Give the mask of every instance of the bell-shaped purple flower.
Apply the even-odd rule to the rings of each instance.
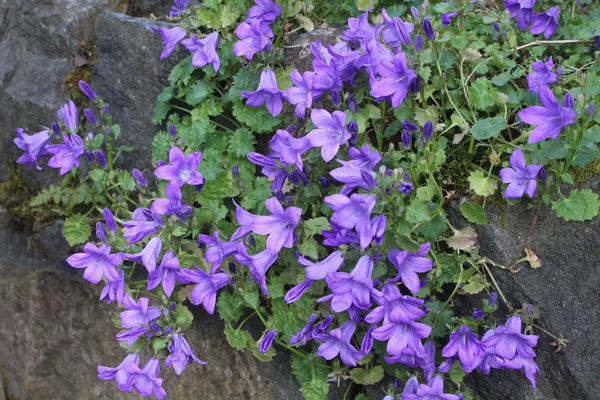
[[[552,57],[549,57],[545,64],[543,61],[537,61],[532,64],[533,73],[527,75],[527,80],[530,92],[536,92],[540,86],[549,86],[556,82],[557,78],[556,74],[552,72],[554,66]]]
[[[191,0],[174,0],[174,5],[172,5],[170,10],[169,15],[172,18],[178,17],[180,15],[185,11]]]
[[[486,354],[481,342],[475,333],[473,333],[467,325],[462,325],[457,332],[456,330],[450,334],[449,342],[442,350],[442,356],[447,358],[458,355],[462,368],[465,372],[469,373],[479,366]]]
[[[290,207],[284,210],[281,204],[276,197],[271,197],[265,201],[265,205],[272,215],[268,216],[256,216],[252,223],[252,231],[257,234],[262,235],[269,235],[266,244],[267,248],[274,252],[278,252],[282,247],[291,248],[295,242],[294,233],[294,229],[299,222],[302,213],[302,209],[295,207]]]
[[[382,9],[382,14],[384,22],[387,28],[383,32],[383,38],[386,44],[397,49],[401,49],[401,46],[409,47],[413,43],[410,37],[410,33],[414,30],[414,26],[410,23],[402,21],[402,19],[398,17],[390,18],[386,10]]]
[[[330,309],[336,313],[347,310],[353,305],[360,309],[368,309],[371,305],[371,292],[373,288],[373,282],[371,278],[373,267],[373,262],[368,255],[364,255],[359,260],[351,273],[341,272],[330,272],[325,276],[325,280],[332,293],[317,300],[317,302],[323,302],[331,299]]]
[[[160,400],[164,399],[167,395],[166,391],[162,388],[162,379],[158,377],[160,369],[160,361],[155,358],[151,358],[144,366],[141,371],[137,365],[138,364],[131,363],[128,365],[126,370],[130,377],[129,379],[130,385],[138,391],[142,397],[146,397],[153,395]]]
[[[146,268],[149,274],[153,274],[156,268],[156,264],[162,247],[162,240],[157,236],[151,238],[142,251],[138,253],[132,254],[123,254],[126,259],[137,262],[141,262]]]
[[[139,211],[140,212],[134,212],[133,216],[134,220],[122,222],[125,229],[123,235],[124,238],[128,239],[128,245],[134,244],[155,233],[159,232],[164,225],[162,216],[153,212],[147,208],[147,213]],[[135,211],[142,210],[143,209],[138,209]]]
[[[295,138],[286,130],[278,129],[269,142],[269,147],[274,151],[268,155],[271,157],[276,157],[283,163],[287,165],[295,164],[299,169],[303,169],[303,162],[301,157],[304,153],[312,148],[310,141],[305,137]]]
[[[272,24],[275,20],[281,13],[281,9],[279,5],[272,0],[255,0],[256,5],[250,8],[248,12],[248,19],[258,19],[267,23]]]
[[[427,384],[420,384],[414,393],[409,393],[403,394],[402,400],[458,400],[462,398],[458,395],[444,393],[443,384],[444,384],[443,377],[436,375],[431,378]]]
[[[186,339],[182,336],[178,334],[174,334],[170,345],[167,347],[171,354],[166,358],[164,363],[165,367],[172,366],[174,369],[177,375],[181,375],[188,363],[195,363],[202,365],[206,363],[195,356],[195,352],[190,347]]]
[[[83,140],[78,135],[73,133],[70,136],[66,135],[63,136],[63,140],[64,144],[51,145],[47,147],[47,151],[53,155],[48,162],[48,166],[55,168],[60,168],[60,174],[63,175],[70,171],[74,167],[79,167],[79,159],[84,153],[85,148]]]
[[[563,127],[575,123],[577,112],[567,107],[559,105],[554,95],[550,89],[544,86],[540,86],[538,92],[539,97],[544,107],[536,106],[528,107],[518,113],[519,118],[524,122],[533,125],[538,125],[531,132],[528,139],[528,143],[535,143],[551,137],[552,141],[556,139],[560,133]]]
[[[240,40],[234,44],[233,51],[235,55],[239,57],[244,56],[250,61],[251,61],[255,53],[267,50],[270,51],[274,48],[270,40],[274,35],[267,23],[259,19],[253,19],[242,23],[236,28],[235,33]]]
[[[532,24],[530,28],[530,33],[534,34],[538,34],[543,32],[545,39],[549,39],[554,33],[558,27],[558,17],[561,12],[560,8],[556,7],[552,7],[546,12],[541,13],[533,17]]]
[[[181,43],[187,50],[193,53],[192,64],[195,67],[202,67],[210,63],[216,73],[220,67],[220,60],[217,52],[217,48],[219,43],[219,37],[217,32],[213,32],[201,39],[198,39],[194,33],[192,37],[184,40]]]
[[[216,303],[217,291],[227,285],[230,280],[230,276],[224,272],[208,273],[194,265],[195,270],[185,269],[181,269],[177,274],[177,281],[183,284],[193,283],[195,284],[190,296],[190,301],[195,305],[203,305],[207,313],[212,314],[214,313],[214,308]]]
[[[483,344],[487,347],[493,347],[495,354],[507,360],[511,360],[517,356],[523,358],[532,358],[536,356],[533,350],[537,343],[538,339],[538,335],[526,335],[521,333],[522,323],[520,316],[512,316],[507,321],[505,326],[499,325],[493,334],[483,340]]]
[[[297,70],[293,70],[289,77],[294,85],[282,92],[282,97],[291,104],[296,106],[295,109],[295,113],[298,118],[304,118],[306,109],[312,107],[312,102],[322,95],[323,91],[315,88],[313,82],[315,72],[311,71],[306,71],[301,75]]]
[[[264,103],[271,114],[274,117],[280,114],[282,110],[282,96],[281,92],[278,88],[275,73],[270,69],[265,69],[261,74],[259,85],[256,91],[250,92],[242,91],[241,94],[243,98],[247,99],[246,104],[247,105],[255,107],[259,107]]]
[[[194,185],[200,185],[204,183],[204,179],[201,174],[197,169],[202,159],[202,152],[193,152],[186,157],[182,150],[175,146],[170,149],[169,156],[170,165],[159,166],[154,172],[154,175],[161,179],[168,180],[176,187],[180,187],[185,184]]]
[[[201,243],[207,246],[205,253],[205,258],[208,263],[212,264],[211,273],[214,273],[222,264],[226,258],[234,254],[237,250],[238,242],[234,241],[221,241],[219,238],[220,231],[215,231],[212,236],[201,234],[198,235],[198,243]]]
[[[335,251],[321,261],[314,263],[302,256],[298,256],[298,263],[305,266],[306,275],[308,279],[315,280],[323,280],[327,274],[337,272],[344,262],[344,257],[341,251]]]
[[[155,288],[162,282],[163,290],[167,297],[170,297],[174,290],[176,279],[176,274],[180,268],[178,259],[173,252],[165,252],[161,262],[154,272],[149,274],[148,279],[148,284],[147,289],[150,290]]]
[[[323,343],[318,348],[317,354],[327,360],[330,360],[334,358],[339,354],[342,361],[345,364],[349,366],[357,366],[356,362],[363,357],[363,356],[350,342],[356,329],[356,323],[352,321],[347,321],[339,328],[329,331]]]
[[[314,313],[310,316],[306,325],[298,332],[291,337],[289,344],[294,344],[299,343],[304,346],[308,341],[312,339],[311,332],[312,334],[313,326],[317,319],[318,315]]]
[[[187,35],[187,32],[178,26],[173,28],[169,28],[163,27],[158,29],[156,28],[152,28],[160,34],[164,44],[164,49],[160,57],[161,60],[170,56],[173,51],[178,43]]]
[[[398,107],[407,95],[410,85],[417,76],[414,70],[407,68],[406,57],[404,53],[400,52],[394,56],[393,62],[384,60],[374,69],[380,77],[371,83],[371,89],[370,94],[377,99],[382,99],[387,98],[391,99],[391,103],[394,108]]]
[[[331,218],[331,223],[343,229],[349,230],[355,228],[359,235],[361,248],[366,248],[372,240],[372,230],[370,224],[370,215],[376,203],[375,197],[371,195],[365,195],[353,194],[349,197],[341,194],[330,195],[324,198],[325,203],[335,211]]]
[[[417,273],[423,273],[432,269],[433,265],[433,261],[424,256],[429,252],[431,247],[430,243],[426,243],[421,245],[417,253],[412,253],[409,251],[402,251],[397,249],[393,249],[388,252],[387,259],[398,269],[398,275],[389,282],[396,282],[401,279],[404,284],[412,293],[417,294],[420,289],[420,281]]]
[[[105,299],[107,303],[111,303],[116,299],[120,304],[125,294],[125,278],[123,270],[118,270],[118,279],[112,280],[107,276],[107,282],[101,292],[99,300]]]
[[[534,15],[534,11],[533,8],[536,0],[504,0],[504,4],[507,10],[509,10],[511,18],[516,18],[519,27],[523,32],[528,28]]]
[[[277,330],[273,329],[273,330],[268,331],[262,338],[259,343],[258,348],[258,352],[263,354],[267,352],[271,347],[275,338],[277,335]]]
[[[341,145],[348,141],[350,135],[347,131],[345,125],[346,114],[340,111],[334,111],[332,115],[327,111],[323,109],[313,109],[311,113],[311,119],[317,129],[314,129],[308,133],[306,137],[314,147],[321,147],[321,155],[324,161],[329,162],[335,157]]]
[[[115,380],[119,388],[120,391],[131,392],[132,390],[129,373],[127,371],[128,366],[131,364],[138,366],[139,362],[139,357],[138,353],[130,353],[125,358],[116,368],[101,366],[97,366],[98,378],[104,380]]]
[[[120,317],[121,325],[125,328],[137,328],[146,325],[160,317],[162,311],[157,307],[149,306],[149,299],[144,297],[139,298],[137,302],[128,294],[123,297],[122,304],[127,310],[120,313]]]
[[[41,170],[41,168],[38,164],[38,159],[47,154],[47,148],[52,138],[52,136],[48,130],[41,131],[33,135],[25,134],[22,128],[17,128],[17,137],[13,140],[16,146],[25,151],[25,153],[18,158],[16,162],[19,164],[28,164],[30,170],[34,165],[36,169]]]
[[[70,101],[64,105],[59,109],[58,114],[58,119],[63,122],[67,128],[71,133],[75,133],[78,128],[78,110],[72,100],[68,100]]]
[[[273,251],[268,248],[257,254],[253,255],[249,255],[243,242],[238,245],[238,250],[234,257],[234,259],[243,265],[250,267],[250,271],[253,278],[260,284],[261,290],[265,295],[269,295],[266,282],[266,274],[268,270],[273,264],[277,260],[278,252]]]
[[[110,254],[111,248],[109,245],[105,244],[98,248],[92,243],[86,243],[83,249],[84,253],[79,253],[72,255],[66,259],[67,263],[74,268],[84,268],[86,269],[83,275],[84,279],[94,284],[98,283],[104,276],[109,280],[119,280],[119,275],[115,267],[121,264],[122,258],[122,253]]]
[[[510,160],[511,167],[504,168],[500,171],[499,175],[502,180],[502,182],[508,184],[504,197],[508,199],[512,199],[521,198],[525,192],[532,199],[535,194],[537,186],[537,180],[536,178],[542,167],[534,164],[526,165],[523,153],[521,149],[515,149],[511,155]]]

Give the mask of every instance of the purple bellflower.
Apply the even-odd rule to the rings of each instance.
[[[132,171],[131,170],[133,176],[136,180],[141,186],[145,187],[147,186],[147,182],[143,174],[139,169],[135,168],[133,168]]]
[[[202,152],[194,152],[187,156],[177,147],[171,147],[169,154],[169,158],[170,164],[160,166],[153,172],[158,178],[171,181],[169,184],[175,187],[180,187],[185,184],[194,185],[200,185],[204,183],[204,179],[201,174],[197,169],[202,158]]]
[[[403,46],[408,47],[413,43],[410,37],[410,33],[414,30],[414,26],[410,23],[405,22],[398,17],[390,18],[386,10],[382,9],[381,14],[382,12],[383,19],[387,29],[383,31],[383,38],[386,44],[392,47],[399,49]]]
[[[391,283],[387,283],[383,288],[381,293],[374,292],[374,299],[380,305],[368,313],[364,321],[373,324],[377,323],[383,319],[384,324],[401,321],[406,322],[415,321],[426,315],[422,308],[424,300],[401,294],[396,284]]]
[[[190,2],[190,0],[174,0],[174,4],[171,8],[169,15],[172,18],[177,17],[183,13],[186,9]]]
[[[137,328],[146,325],[160,317],[162,311],[157,307],[149,306],[149,299],[144,297],[140,298],[137,302],[127,293],[123,298],[122,305],[128,309],[120,313],[120,317],[121,325],[125,328]]]
[[[160,57],[161,60],[170,56],[173,51],[178,43],[187,35],[186,31],[178,26],[169,29],[165,27],[159,28],[153,28],[154,31],[159,32],[163,41],[165,47]]]
[[[318,349],[317,354],[327,360],[330,360],[334,358],[339,354],[342,361],[345,364],[349,366],[355,366],[358,364],[355,362],[364,356],[358,350],[354,348],[350,342],[356,329],[356,323],[352,321],[347,321],[339,328],[334,329],[328,332],[324,343],[321,344]]]
[[[36,169],[40,170],[41,168],[38,164],[38,159],[47,154],[47,148],[52,138],[52,136],[48,130],[41,131],[33,135],[25,134],[22,128],[17,128],[17,137],[13,140],[16,146],[26,152],[18,158],[16,162],[19,164],[28,164],[30,170],[34,165]]]
[[[537,182],[536,178],[542,167],[534,164],[526,165],[523,153],[521,149],[515,149],[511,155],[510,160],[511,167],[504,168],[500,171],[499,175],[502,180],[502,182],[508,184],[504,197],[508,199],[522,198],[524,193],[533,198],[535,194],[537,186]]]
[[[561,12],[560,8],[556,7],[551,7],[548,11],[538,14],[533,17],[532,24],[530,28],[530,33],[534,34],[538,34],[543,32],[545,39],[548,39],[554,34],[558,27],[558,17]]]
[[[294,344],[299,343],[304,346],[308,341],[312,339],[311,333],[318,316],[314,313],[312,313],[309,318],[306,325],[298,332],[291,337],[289,344]]]
[[[78,83],[79,87],[83,94],[87,96],[90,100],[95,101],[93,102],[97,101],[97,96],[96,92],[92,89],[88,83],[82,80],[81,79]]]
[[[410,86],[417,76],[414,70],[407,68],[405,53],[400,52],[394,56],[393,62],[384,60],[375,68],[376,73],[381,77],[371,83],[371,89],[370,94],[377,99],[382,99],[387,98],[391,99],[392,107],[397,108],[402,102],[406,96]]]
[[[313,109],[311,112],[311,120],[317,128],[310,131],[306,136],[312,146],[317,147],[321,147],[321,156],[325,162],[331,161],[336,155],[341,145],[348,141],[350,135],[346,129],[345,124],[346,114],[340,111],[334,111],[332,115],[327,111],[323,109]]]
[[[188,363],[196,362],[198,364],[202,365],[206,363],[195,356],[195,352],[190,347],[186,339],[182,336],[178,334],[174,334],[170,345],[167,347],[171,354],[166,358],[164,363],[165,367],[172,366],[174,369],[177,375],[181,375]]]
[[[373,289],[373,282],[371,278],[373,267],[373,262],[368,255],[363,255],[359,260],[351,273],[341,272],[330,272],[325,276],[325,280],[332,294],[320,298],[316,302],[323,302],[331,299],[330,309],[337,313],[347,310],[353,305],[360,309],[367,310],[371,305],[371,292]]]
[[[312,107],[312,102],[322,95],[323,91],[314,88],[313,83],[313,79],[316,74],[312,71],[307,71],[301,74],[296,70],[293,70],[290,75],[291,82],[295,85],[282,92],[282,96],[286,101],[295,106],[295,113],[298,118],[304,118],[306,109]]]
[[[293,137],[288,130],[278,129],[271,139],[268,146],[274,151],[268,155],[271,157],[276,157],[283,163],[287,165],[295,164],[300,169],[304,168],[301,156],[313,147],[310,142],[306,137],[296,138]]]
[[[534,12],[533,8],[536,0],[504,0],[504,4],[506,8],[510,13],[510,18],[516,18],[519,27],[523,32],[528,28],[534,16]]]
[[[109,280],[119,280],[119,275],[115,267],[121,264],[122,256],[120,253],[110,254],[111,246],[104,244],[99,248],[91,243],[86,243],[83,249],[84,253],[78,253],[70,256],[66,260],[69,265],[74,268],[84,268],[86,269],[83,275],[84,279],[96,285],[104,276]]]
[[[132,254],[122,254],[125,258],[131,261],[140,262],[145,266],[149,274],[153,274],[156,269],[156,265],[162,246],[162,240],[157,236],[150,239],[146,245],[143,250],[138,253]]]
[[[83,140],[76,134],[71,134],[70,139],[68,135],[63,135],[63,144],[49,145],[46,150],[53,155],[48,162],[48,166],[55,168],[60,168],[60,174],[63,175],[70,171],[74,166],[79,168],[79,159],[84,153],[85,148]]]
[[[249,255],[243,242],[238,245],[238,250],[233,258],[241,264],[249,267],[252,277],[260,284],[261,290],[265,295],[269,295],[266,282],[266,274],[268,270],[273,264],[277,260],[278,252],[273,251],[268,248],[257,254],[253,255]]]
[[[368,18],[368,13],[373,8],[369,8],[364,14],[361,14],[359,18],[348,18],[348,25],[349,29],[343,32],[342,39],[351,42],[358,43],[364,50],[363,44],[373,41],[377,41],[379,32],[377,28],[370,25]]]
[[[327,274],[337,272],[344,262],[344,257],[341,251],[335,251],[321,261],[314,263],[302,256],[298,256],[298,263],[305,266],[305,270],[307,278],[313,280],[324,280]]]
[[[577,112],[567,107],[559,105],[552,91],[548,88],[541,85],[538,89],[539,98],[542,103],[543,107],[537,106],[531,106],[526,108],[518,113],[519,118],[524,122],[533,125],[538,125],[531,132],[528,139],[528,143],[535,143],[546,139],[550,136],[553,141],[558,137],[563,127],[575,123]]]
[[[127,367],[131,364],[138,366],[139,362],[139,357],[138,353],[130,353],[125,358],[118,366],[114,368],[102,366],[97,366],[98,378],[104,380],[115,380],[120,391],[131,392],[132,390],[130,383],[129,374],[127,371]]]
[[[234,54],[239,57],[244,56],[250,61],[251,61],[255,53],[265,51],[265,50],[272,51],[273,47],[270,39],[274,36],[272,31],[268,25],[263,21],[259,19],[254,19],[242,23],[236,28],[235,33],[240,40],[234,44],[233,49]]]
[[[70,101],[64,105],[59,109],[58,114],[58,119],[63,122],[67,128],[71,133],[75,133],[78,128],[78,110],[72,100],[68,100]]]
[[[303,295],[306,291],[309,288],[313,285],[314,281],[310,279],[306,279],[295,286],[288,291],[284,297],[284,301],[288,304],[298,301]]]
[[[191,293],[190,300],[194,305],[203,305],[207,313],[213,315],[217,296],[217,291],[227,285],[230,281],[230,277],[228,274],[221,272],[212,273],[210,274],[194,265],[195,270],[187,269],[180,269],[179,273],[177,273],[177,281],[183,284],[192,283],[196,284]]]
[[[125,229],[123,236],[124,238],[128,239],[127,245],[134,244],[155,233],[159,232],[164,225],[162,216],[146,208],[147,212],[142,212],[143,209],[137,209],[133,214],[134,220],[122,222]]]
[[[377,328],[372,332],[372,336],[379,341],[388,341],[386,349],[390,355],[394,356],[411,355],[424,358],[427,354],[420,339],[428,337],[432,328],[428,325],[413,321],[395,321],[391,318],[387,323],[384,321],[383,325]]]
[[[349,149],[349,154],[352,160],[348,161],[337,160],[342,166],[331,171],[330,175],[338,181],[344,183],[340,193],[347,195],[356,188],[360,188],[367,191],[376,187],[376,175],[372,169],[378,164],[381,159],[380,154],[376,151],[369,151],[369,145],[365,145],[359,150],[353,147]]]
[[[193,53],[192,64],[195,67],[202,67],[210,63],[216,73],[220,67],[220,60],[217,51],[217,49],[219,42],[218,32],[213,32],[201,39],[198,39],[194,33],[191,38],[186,39],[181,42],[184,47],[189,51]]]
[[[97,119],[95,115],[91,109],[85,108],[84,111],[85,118],[89,121],[90,124],[95,125],[98,123]]]
[[[507,360],[511,360],[518,356],[522,358],[534,358],[536,355],[532,348],[536,346],[538,339],[538,335],[526,335],[521,333],[522,322],[520,316],[512,316],[507,321],[505,326],[500,325],[495,330],[494,334],[486,338],[482,343],[487,347],[493,347],[495,354]]]
[[[161,262],[157,269],[152,273],[149,274],[148,279],[148,290],[154,289],[156,287],[162,282],[162,288],[167,297],[170,297],[174,289],[176,280],[176,274],[180,268],[178,259],[173,252],[165,252]]]
[[[447,358],[458,355],[462,368],[465,372],[470,373],[482,363],[486,353],[481,342],[475,333],[473,333],[467,325],[462,325],[457,332],[456,330],[450,334],[449,342],[442,350],[442,356]]]
[[[354,227],[359,235],[360,245],[363,249],[367,247],[372,240],[372,230],[370,224],[370,215],[376,203],[375,197],[371,195],[365,195],[353,194],[349,197],[341,194],[336,194],[325,197],[324,202],[335,211],[331,218],[331,223],[342,229],[350,230]]]
[[[405,400],[458,400],[462,398],[458,395],[450,394],[445,394],[443,387],[444,382],[442,377],[436,375],[429,380],[428,384],[420,384],[414,393],[409,393],[403,394],[402,399]]]
[[[277,335],[277,330],[274,329],[269,331],[262,337],[258,346],[258,352],[263,354],[267,352],[271,347],[275,338]]]
[[[201,234],[198,235],[198,243],[202,243],[207,246],[205,253],[205,258],[208,263],[212,264],[211,273],[214,273],[222,264],[226,258],[234,254],[237,250],[238,242],[234,241],[228,241],[222,242],[219,238],[220,231],[215,231],[212,236]]]
[[[272,0],[255,0],[256,5],[250,8],[248,12],[248,19],[258,19],[267,23],[272,24],[275,20],[281,13],[281,7]]]
[[[284,210],[281,204],[276,197],[271,197],[265,201],[265,205],[272,215],[268,216],[255,216],[252,223],[252,231],[257,234],[262,235],[269,235],[266,242],[266,248],[274,252],[279,252],[282,247],[291,248],[295,242],[294,229],[298,224],[302,213],[302,209],[295,207],[290,207]]]
[[[456,12],[452,12],[443,14],[440,15],[443,27],[445,27],[450,24],[452,23],[453,18],[457,16],[459,14]]]
[[[396,282],[401,279],[404,284],[412,293],[417,294],[420,289],[420,281],[417,273],[423,273],[432,269],[433,265],[433,261],[424,256],[429,252],[431,247],[430,243],[426,243],[421,245],[417,253],[412,253],[409,251],[403,251],[396,249],[390,250],[387,255],[388,260],[397,268],[398,274],[394,279],[388,280],[391,282]]]
[[[552,72],[553,66],[554,66],[552,57],[549,57],[545,64],[543,61],[537,61],[532,64],[533,73],[527,75],[527,79],[530,92],[536,92],[540,86],[549,86],[556,82],[557,78],[556,74]]]
[[[144,366],[141,371],[136,363],[131,363],[128,365],[126,370],[129,375],[129,384],[139,392],[142,397],[146,397],[153,395],[160,400],[165,398],[167,394],[165,390],[162,387],[162,379],[158,377],[160,369],[160,361],[155,358],[151,358]]]
[[[428,18],[424,18],[423,21],[423,30],[429,40],[433,40],[435,37],[435,32],[433,29],[433,27],[431,22]]]
[[[266,104],[267,108],[271,114],[274,117],[280,114],[282,110],[282,93],[278,88],[275,73],[270,69],[265,69],[261,74],[259,85],[256,91],[250,92],[242,91],[241,94],[243,98],[247,99],[246,104],[253,107],[259,107],[264,103]]]
[[[107,276],[107,282],[101,292],[99,300],[105,299],[108,304],[116,300],[121,303],[123,298],[125,294],[125,278],[123,270],[118,270],[117,273],[118,275],[118,279],[112,280]]]
[[[274,192],[283,188],[286,179],[291,178],[291,173],[286,170],[287,165],[284,163],[275,155],[269,157],[254,152],[247,155],[248,160],[254,164],[262,167],[261,173],[267,177],[272,178],[273,183],[271,189]]]

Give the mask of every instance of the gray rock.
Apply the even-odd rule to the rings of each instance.
[[[93,40],[93,22],[100,11],[113,9],[116,0],[50,0],[44,1],[26,0],[22,1],[0,0],[0,82],[0,124],[4,129],[0,137],[0,179],[7,179],[7,165],[14,163],[21,152],[13,143],[16,126],[23,127],[29,133],[35,133],[56,120],[56,111],[69,98],[64,86],[65,78],[71,70],[71,60],[76,54],[78,47]],[[41,182],[52,178],[53,174],[29,174],[27,179],[36,186],[40,186]]]
[[[151,120],[155,102],[158,95],[167,84],[167,77],[172,68],[184,55],[185,51],[174,52],[169,58],[161,61],[159,57],[164,47],[160,35],[152,30],[152,27],[160,27],[168,24],[128,16],[116,13],[104,13],[99,16],[96,25],[97,61],[93,68],[92,75],[93,85],[97,92],[109,105],[109,110],[115,121],[121,125],[121,133],[120,143],[133,146],[135,151],[123,155],[122,165],[130,169],[135,166],[140,169],[151,168],[151,141],[160,128],[152,124]]]
[[[556,400],[561,399],[600,400],[600,382],[597,378],[600,365],[600,313],[597,306],[600,302],[600,276],[597,272],[600,268],[600,217],[588,222],[566,222],[557,218],[552,210],[543,207],[539,214],[536,226],[528,240],[528,245],[542,261],[542,266],[534,270],[525,264],[519,264],[520,271],[515,274],[496,268],[492,271],[512,307],[520,308],[523,303],[531,303],[540,307],[542,314],[537,324],[556,335],[561,335],[570,341],[564,355],[555,352],[556,348],[550,344],[555,340],[538,329],[535,333],[540,335],[537,347],[538,356],[536,360],[540,368],[537,391],[531,387],[521,371],[492,371],[491,375],[473,374],[466,380],[478,398],[487,400],[524,399]],[[535,211],[524,205],[495,205],[487,209],[491,224],[484,226],[476,226],[481,253],[500,264],[511,266],[534,218]],[[600,178],[591,181],[590,188],[596,192],[600,190]],[[454,211],[453,220],[460,219]]]
[[[151,14],[157,17],[162,17],[168,15],[170,9],[173,4],[173,0],[129,0],[127,7],[126,14],[137,17],[145,17],[151,15]]]

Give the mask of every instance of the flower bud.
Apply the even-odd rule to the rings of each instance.
[[[170,124],[169,127],[169,133],[171,137],[175,137],[177,134],[177,130],[174,124]]]
[[[106,157],[102,150],[97,150],[95,154],[97,160],[99,164],[102,168],[106,168],[107,166],[107,162]]]
[[[418,20],[419,18],[419,13],[417,8],[413,6],[410,9],[413,17]]]
[[[356,99],[352,94],[349,94],[347,97],[347,103],[349,111],[353,112],[354,113],[358,111],[358,109]]]
[[[134,177],[138,182],[142,186],[146,187],[147,185],[147,183],[142,173],[139,169],[135,168],[132,169],[132,174]]]
[[[112,212],[110,209],[105,207],[102,212],[103,214],[104,219],[111,234],[113,235],[115,234],[117,230],[117,226]]]
[[[107,242],[106,234],[106,230],[104,226],[105,225],[100,222],[97,222],[96,225],[96,234],[97,238],[103,242]]]
[[[500,30],[500,27],[498,22],[494,22],[493,25],[494,30],[497,32],[501,31]]]
[[[277,331],[275,330],[271,330],[265,334],[261,340],[258,346],[258,352],[263,353],[263,354],[267,352],[269,350],[273,343],[273,341],[277,335]]]
[[[84,114],[86,118],[92,125],[96,125],[97,124],[97,120],[95,114],[89,109],[85,108],[84,110]]]
[[[428,18],[424,18],[423,21],[423,29],[426,35],[429,40],[433,40],[435,36],[435,32],[429,19]]]
[[[431,120],[429,120],[424,124],[423,129],[423,139],[429,141],[427,140],[431,140],[433,131],[433,124]]]
[[[340,93],[339,89],[332,89],[331,92],[331,99],[334,106],[339,106],[340,102]]]
[[[51,125],[52,130],[55,136],[60,137],[60,129],[59,125],[55,122],[54,121]]]
[[[594,115],[596,111],[596,107],[594,103],[590,103],[587,108],[587,113],[590,119],[593,118]]]
[[[411,147],[412,141],[412,137],[411,132],[405,129],[403,129],[401,135],[401,140],[403,144],[403,146],[407,149]]]
[[[572,110],[576,109],[575,108],[575,101],[573,96],[569,91],[564,97],[563,102],[563,106],[571,109]]]
[[[415,43],[415,47],[416,51],[420,52],[422,49],[424,42],[424,41],[423,37],[419,34],[417,34],[414,41]]]
[[[90,99],[95,102],[96,100],[97,102],[97,95],[93,89],[89,86],[89,84],[82,80],[80,80],[79,83],[79,87],[82,92]]]

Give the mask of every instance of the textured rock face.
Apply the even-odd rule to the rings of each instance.
[[[64,85],[65,78],[71,70],[71,60],[76,54],[78,47],[93,40],[93,22],[100,11],[109,10],[114,7],[116,0],[26,0],[22,1],[0,0],[0,106],[0,124],[3,128],[0,138],[0,145],[3,149],[0,159],[0,179],[6,179],[7,170],[6,165],[13,163],[21,153],[12,142],[15,135],[15,127],[23,127],[29,133],[39,132],[42,125],[49,126],[56,118],[56,111],[68,98]]]
[[[114,119],[121,127],[120,143],[135,147],[135,152],[124,153],[121,164],[129,168],[135,167],[142,169],[151,167],[151,140],[160,129],[151,122],[154,105],[158,95],[167,83],[167,77],[172,68],[182,57],[185,52],[174,52],[168,59],[159,60],[163,45],[160,35],[152,30],[152,27],[160,27],[168,24],[128,16],[116,13],[104,13],[99,16],[96,25],[97,61],[93,68],[92,75],[93,86],[97,92],[109,105],[110,112]]]
[[[489,400],[524,399],[557,400],[561,399],[600,400],[600,383],[597,378],[600,365],[600,315],[598,308],[600,296],[600,217],[585,223],[565,222],[555,217],[554,212],[543,207],[527,244],[542,261],[542,267],[534,270],[524,263],[519,265],[522,269],[516,274],[493,268],[493,273],[508,301],[517,309],[524,303],[531,303],[541,308],[541,317],[536,323],[552,333],[563,336],[570,341],[564,355],[555,352],[556,348],[550,345],[554,340],[538,329],[535,333],[540,335],[537,349],[538,355],[537,362],[541,370],[538,380],[538,390],[532,389],[521,371],[492,371],[490,377],[475,373],[468,381],[478,398]],[[503,265],[511,265],[533,221],[535,210],[520,205],[514,206],[501,205],[490,209],[491,224],[481,227],[476,227],[482,254]],[[596,192],[600,191],[600,178],[591,183],[590,188]]]

